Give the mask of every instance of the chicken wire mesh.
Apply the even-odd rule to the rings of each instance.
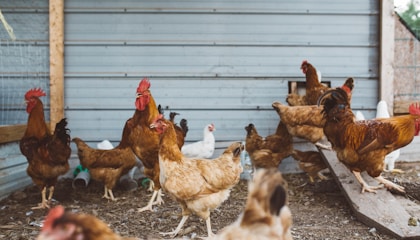
[[[1,87],[0,94],[0,125],[10,125],[26,123],[27,119],[26,106],[24,100],[24,94],[31,88],[42,88],[48,95],[42,98],[45,107],[49,107],[49,80],[48,65],[49,61],[48,46],[41,46],[34,43],[7,41],[0,41],[0,83]],[[47,120],[49,115],[47,110],[45,116]]]

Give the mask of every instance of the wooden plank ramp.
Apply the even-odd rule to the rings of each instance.
[[[368,226],[373,227],[382,232],[390,235],[399,239],[420,239],[420,226],[409,226],[408,224],[410,217],[418,218],[420,211],[420,205],[407,203],[408,199],[402,196],[394,195],[385,189],[378,190],[376,194],[366,192],[361,194],[361,186],[353,174],[337,158],[335,151],[319,149],[331,172],[348,201],[357,219]],[[378,185],[376,181],[365,173],[362,174],[365,181],[370,185]]]

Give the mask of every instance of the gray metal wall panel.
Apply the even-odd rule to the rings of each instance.
[[[367,116],[371,116],[378,98],[378,39],[379,7],[377,1],[310,1],[306,0],[286,1],[118,1],[104,1],[67,1],[65,11],[65,35],[66,113],[73,136],[79,136],[93,142],[107,138],[114,141],[119,139],[124,121],[133,114],[134,92],[140,79],[149,76],[152,84],[151,90],[156,102],[167,108],[166,112],[175,111],[182,114],[176,119],[187,118],[191,129],[187,137],[188,141],[200,139],[203,126],[209,122],[215,122],[217,130],[216,140],[240,140],[245,138],[244,126],[253,121],[262,135],[273,133],[279,119],[271,107],[272,100],[284,101],[288,88],[288,81],[305,81],[299,68],[302,60],[307,59],[322,71],[323,81],[331,81],[332,86],[340,86],[349,75],[355,78],[356,86],[352,106],[363,110]]]
[[[11,26],[16,37],[16,41],[12,41],[1,23],[0,26],[0,125],[25,124],[28,116],[25,110],[24,97],[25,92],[31,88],[38,87],[42,88],[47,92],[47,96],[42,99],[45,104],[45,108],[46,119],[49,119],[49,48],[48,21],[49,23],[48,10],[48,0],[16,0],[12,1],[8,0],[0,0],[0,8],[7,22]],[[11,192],[24,187],[32,183],[31,179],[27,176],[26,169],[27,163],[26,159],[20,152],[18,143],[0,144],[0,199],[8,196]]]

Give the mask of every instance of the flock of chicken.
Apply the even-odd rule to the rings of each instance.
[[[245,147],[240,141],[232,143],[219,157],[209,160],[213,155],[215,140],[212,133],[215,129],[213,124],[205,125],[203,141],[183,145],[188,129],[186,119],[180,120],[180,126],[174,123],[175,112],[170,114],[170,119],[166,119],[151,94],[149,79],[144,79],[138,84],[134,115],[126,121],[119,145],[113,149],[105,150],[91,148],[80,138],[71,139],[77,146],[81,165],[88,169],[93,179],[104,183],[104,198],[115,200],[112,190],[119,178],[136,165],[136,158],[140,159],[144,168],[144,173],[151,181],[150,190],[154,191],[147,205],[137,211],[143,212],[163,203],[162,190],[179,203],[182,209],[182,219],[174,231],[162,235],[177,236],[190,215],[195,214],[205,220],[209,238],[219,239],[292,239],[290,229],[292,222],[291,213],[287,206],[287,185],[277,168],[284,158],[291,156],[299,161],[299,166],[309,175],[311,182],[317,177],[325,179],[321,172],[326,166],[318,150],[303,152],[293,148],[293,137],[303,138],[323,148],[331,148],[336,151],[338,159],[352,171],[362,186],[362,191],[373,192],[382,185],[368,186],[359,174],[364,171],[388,188],[403,192],[404,188],[380,176],[385,164],[384,159],[386,155],[408,144],[419,131],[420,121],[420,106],[416,104],[410,106],[408,115],[357,121],[349,105],[355,81],[349,77],[341,87],[329,88],[320,83],[316,69],[306,61],[302,61],[301,69],[306,76],[306,95],[289,94],[286,100],[289,106],[275,101],[272,105],[280,117],[276,132],[264,138],[260,136],[252,123],[245,127],[246,134]],[[39,98],[46,95],[41,89],[31,89],[25,95],[29,115],[26,132],[20,142],[21,151],[28,161],[27,173],[41,190],[42,200],[38,208],[49,208],[57,178],[69,170],[70,144],[71,140],[66,119],[62,119],[51,134],[45,122],[43,105]],[[46,219],[38,239],[98,239],[89,236],[103,236],[110,239],[120,239],[105,224],[89,215],[66,213],[60,205],[52,209]],[[238,183],[243,169],[239,158],[246,147],[254,168],[253,180],[249,184],[248,199],[243,213],[238,220],[215,235],[211,228],[210,213],[229,197],[230,189]],[[323,138],[331,142],[331,147],[319,143]]]

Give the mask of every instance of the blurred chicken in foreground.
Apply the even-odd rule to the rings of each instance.
[[[63,206],[59,205],[50,210],[45,220],[41,231],[36,239],[39,240],[111,240],[133,240],[139,238],[128,238],[122,237],[113,232],[108,226],[108,225],[92,215],[81,213],[66,212]]]
[[[324,132],[337,154],[338,159],[353,172],[355,176],[362,186],[362,191],[374,192],[383,186],[370,186],[365,182],[361,176],[361,172],[365,171],[372,177],[389,189],[405,192],[403,187],[383,178],[381,174],[384,169],[384,159],[386,155],[395,150],[405,146],[410,143],[415,135],[418,135],[420,127],[420,108],[419,104],[411,104],[409,107],[409,115],[403,115],[394,117],[369,120],[356,121],[353,112],[351,110],[347,92],[340,88],[325,92],[319,99],[318,104],[324,106],[322,113],[326,122],[323,128]]]
[[[291,232],[292,220],[292,215],[288,207],[287,184],[280,172],[276,169],[272,168],[270,169],[259,169],[255,174],[253,181],[249,181],[248,194],[248,198],[246,203],[244,212],[240,216],[238,220],[231,225],[224,228],[212,239],[217,240],[234,240],[238,239],[247,240],[269,240],[273,239],[282,240],[292,240]]]

